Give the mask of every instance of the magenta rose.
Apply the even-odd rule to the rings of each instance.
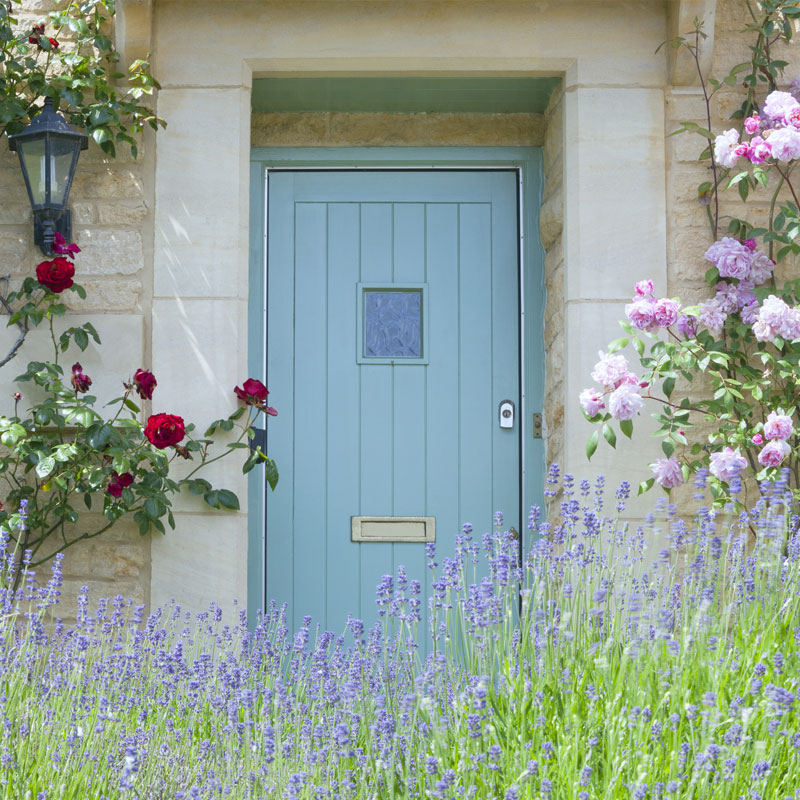
[[[139,368],[134,375],[134,387],[141,398],[149,400],[152,399],[153,392],[157,385],[157,381],[154,375],[150,372]]]
[[[88,391],[92,383],[92,380],[82,372],[82,367],[80,363],[76,362],[72,367],[72,372],[71,383],[76,393],[84,393]]]
[[[177,444],[184,438],[185,432],[184,420],[180,416],[162,413],[149,416],[144,431],[144,435],[156,448],[161,449]]]
[[[39,263],[36,268],[36,276],[40,284],[54,293],[60,293],[73,285],[74,265],[66,258],[60,256],[50,260]]]

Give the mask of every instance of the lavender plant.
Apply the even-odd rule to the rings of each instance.
[[[800,742],[797,702],[800,647],[800,542],[797,519],[789,516],[786,476],[763,488],[763,497],[747,515],[713,510],[704,498],[705,474],[697,475],[698,509],[691,525],[664,501],[639,528],[620,521],[631,486],[622,485],[607,509],[602,480],[577,483],[551,467],[546,491],[561,498],[558,519],[545,522],[533,508],[530,524],[535,544],[520,564],[517,541],[499,526],[481,538],[463,530],[456,552],[437,565],[425,626],[418,584],[402,569],[381,579],[376,596],[376,624],[350,618],[336,632],[321,630],[309,617],[295,633],[287,627],[285,609],[273,604],[249,626],[244,610],[228,625],[219,606],[193,617],[174,604],[148,615],[121,597],[100,601],[92,612],[85,590],[80,596],[75,626],[45,625],[45,616],[59,610],[60,558],[47,585],[39,587],[22,558],[25,581],[15,592],[10,588],[9,538],[2,540],[4,588],[1,592],[0,787],[7,798],[170,798],[480,798],[577,800],[674,798],[799,800]],[[419,655],[417,626],[431,637],[428,656]],[[750,524],[760,531],[753,548],[745,543]],[[647,541],[662,546],[654,559],[646,550]]]

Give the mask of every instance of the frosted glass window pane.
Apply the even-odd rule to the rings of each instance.
[[[364,356],[369,357],[410,358],[420,358],[422,350],[421,331],[421,292],[417,290],[410,291],[364,291]]]

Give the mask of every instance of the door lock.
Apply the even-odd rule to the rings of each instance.
[[[513,401],[509,400],[502,400],[499,406],[499,423],[501,428],[507,429],[511,429],[514,425],[515,407]]]

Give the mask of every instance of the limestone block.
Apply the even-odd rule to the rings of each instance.
[[[88,322],[94,325],[101,340],[100,346],[92,340],[84,352],[73,346],[64,354],[60,354],[59,362],[68,374],[71,364],[78,360],[82,365],[84,373],[92,379],[91,393],[98,398],[96,408],[101,408],[106,402],[122,394],[122,382],[130,379],[135,370],[143,365],[143,316],[133,314],[80,314],[58,318],[55,324],[56,338],[67,328]],[[49,332],[44,325],[30,331],[18,355],[6,368],[8,377],[22,373],[30,360],[53,360],[53,352]],[[22,383],[17,386],[23,397],[22,409],[27,409],[30,403],[40,402],[43,398],[42,391],[30,383]],[[2,327],[0,331],[0,350],[4,355],[16,339],[18,329]],[[3,401],[0,413],[10,413],[11,407]]]
[[[249,123],[243,119],[242,103],[249,104],[249,96],[244,90],[186,89],[159,92],[159,113],[170,120],[168,128],[160,134],[156,181],[155,212],[154,294],[158,297],[235,297],[239,295],[241,281],[246,286],[248,265],[249,143]],[[239,123],[247,125],[247,129],[236,129]],[[202,107],[203,113],[198,116],[197,107]]]
[[[76,240],[82,250],[76,262],[76,271],[78,275],[109,275],[118,274],[129,275],[139,272],[143,266],[142,234],[137,230],[109,230],[84,228],[77,231]]]
[[[326,140],[328,125],[328,115],[323,113],[256,113],[251,116],[251,141],[253,146],[300,146],[311,143],[320,143]]]
[[[672,124],[676,129],[682,121],[694,121],[699,123],[706,119],[706,108],[704,98],[700,88],[686,87],[677,88],[673,87],[665,93],[665,114],[668,121],[668,130],[672,130]]]
[[[665,278],[666,229],[663,94],[658,90],[635,89],[579,89],[565,94],[565,120],[570,131],[565,152],[564,192],[565,202],[565,257],[569,266],[567,298],[574,299],[626,297],[641,275],[642,265],[646,264],[650,276],[655,280]],[[621,114],[627,123],[621,128],[617,121]],[[615,114],[608,114],[609,107],[617,110]]]
[[[21,225],[30,224],[32,219],[32,213],[30,205],[27,201],[23,203],[6,203],[0,204],[0,225]]]
[[[232,513],[215,515],[178,514],[176,531],[168,530],[167,534],[154,536],[151,543],[151,607],[166,606],[173,597],[186,611],[198,612],[206,610],[211,602],[216,602],[230,613],[233,599],[246,600],[247,588],[247,528],[244,515]]]
[[[563,196],[561,192],[557,191],[548,197],[542,204],[539,215],[539,227],[542,246],[546,249],[550,248],[555,241],[561,234],[563,226]]]
[[[678,197],[673,199],[669,206],[669,218],[672,228],[672,232],[685,227],[700,227],[707,223],[708,218],[706,208],[695,199]]]
[[[181,415],[200,425],[228,415],[238,407],[233,389],[248,377],[246,356],[247,302],[228,299],[157,299],[153,303],[153,371],[159,378],[159,407]],[[279,411],[279,398],[273,398]]]
[[[547,127],[544,141],[543,154],[543,162],[545,173],[549,174],[560,159],[563,151],[563,138],[564,134],[563,127],[564,123],[563,116],[563,103],[558,103],[547,117]]]
[[[142,284],[140,280],[133,278],[117,278],[110,279],[90,279],[81,281],[88,295],[84,301],[74,293],[65,299],[70,310],[76,312],[94,311],[99,312],[111,312],[134,311],[139,301],[142,289]]]
[[[117,164],[111,163],[106,166],[98,169],[77,169],[70,195],[75,200],[97,199],[110,200],[124,198],[131,200],[143,196],[143,184],[137,170],[129,168],[122,168]]]
[[[147,217],[148,208],[144,200],[138,199],[130,201],[121,200],[116,202],[103,203],[98,205],[98,216],[100,225],[119,226],[138,226]]]
[[[702,280],[705,273],[711,265],[705,258],[705,253],[713,241],[708,228],[692,229],[679,231],[675,236],[676,250],[676,259],[674,265],[674,275],[678,282]]]
[[[70,203],[73,217],[73,225],[80,226],[87,226],[95,224],[97,217],[96,209],[93,203],[89,202]]]
[[[32,244],[32,230],[21,233],[18,228],[0,229],[0,272],[19,272],[34,254]],[[38,255],[42,258],[40,250]]]

